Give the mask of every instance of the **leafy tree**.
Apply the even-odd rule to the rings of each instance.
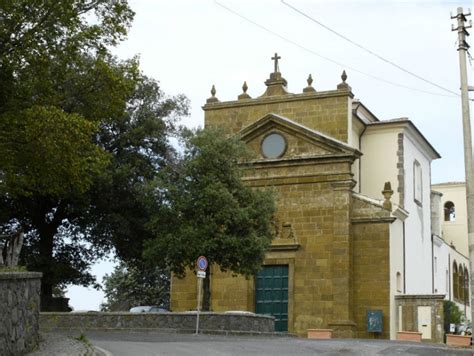
[[[445,332],[449,332],[450,328],[450,324],[454,324],[457,325],[461,324],[464,320],[464,316],[460,309],[459,308],[455,303],[451,301],[445,300],[444,302],[443,300],[444,320],[444,324]]]
[[[184,138],[184,151],[178,164],[167,169],[159,185],[164,188],[158,192],[165,203],[151,225],[156,235],[155,239],[146,242],[145,257],[154,263],[161,263],[179,276],[184,276],[187,268],[194,269],[196,259],[200,255],[206,256],[209,262],[210,268],[217,266],[223,271],[230,271],[247,276],[253,275],[259,270],[264,259],[265,252],[272,239],[271,221],[275,208],[272,192],[268,190],[253,189],[243,184],[241,164],[250,157],[245,145],[237,138],[224,138],[217,133],[203,129],[195,134],[187,133]],[[204,282],[204,310],[208,310],[210,295],[208,277]]]
[[[21,228],[26,236],[22,257],[29,269],[43,271],[42,297],[51,297],[54,287],[60,288],[69,283],[88,285],[95,283],[88,266],[114,247],[120,257],[132,263],[140,259],[143,240],[152,236],[146,226],[162,202],[155,199],[153,182],[161,168],[174,156],[167,137],[174,132],[176,119],[187,114],[188,104],[184,96],[165,97],[157,82],[142,75],[139,70],[137,60],[119,61],[108,52],[107,46],[116,44],[125,34],[133,15],[126,1],[94,0],[21,0],[1,2],[0,10],[0,121],[0,231],[9,232]]]
[[[123,262],[114,268],[113,274],[104,276],[104,286],[105,296],[107,300],[100,308],[104,311],[128,311],[132,306],[147,305],[156,305],[168,309],[169,307],[169,296],[170,276],[168,271],[155,267],[144,267],[130,266]]]

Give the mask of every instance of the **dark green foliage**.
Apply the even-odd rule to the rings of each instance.
[[[454,324],[458,325],[462,323],[464,320],[464,316],[463,314],[455,303],[451,301],[445,300],[444,302],[443,300],[444,316],[444,324],[445,332],[449,332],[450,328],[450,324]]]
[[[185,274],[186,268],[194,269],[196,258],[202,254],[207,257],[211,265],[218,265],[222,271],[230,271],[247,276],[252,275],[259,270],[264,259],[265,252],[272,239],[271,221],[275,208],[272,191],[265,189],[253,189],[243,184],[241,162],[249,158],[249,153],[244,144],[237,137],[226,139],[213,131],[203,130],[194,134],[188,133],[184,135],[184,151],[179,164],[167,168],[159,184],[163,188],[157,191],[160,200],[166,202],[153,222],[152,228],[156,237],[146,243],[145,255],[148,260],[169,268],[173,272],[181,276]]]
[[[170,276],[168,271],[155,267],[143,267],[129,266],[123,262],[117,266],[112,274],[104,276],[104,291],[107,302],[101,305],[102,311],[128,311],[131,307],[138,306],[154,305],[169,309],[169,292]]]
[[[0,132],[0,231],[9,232],[22,228],[25,233],[22,261],[32,270],[43,271],[42,296],[51,296],[54,286],[62,287],[68,283],[91,285],[95,280],[89,272],[89,265],[115,247],[121,258],[133,261],[141,258],[143,240],[152,236],[146,226],[162,202],[155,199],[153,183],[159,171],[174,154],[166,139],[174,132],[175,119],[187,114],[188,102],[183,96],[167,98],[161,91],[157,82],[140,74],[137,60],[119,61],[108,52],[107,46],[114,45],[124,37],[134,15],[125,0],[12,0],[0,2]]]

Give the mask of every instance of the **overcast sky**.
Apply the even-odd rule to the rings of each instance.
[[[139,54],[142,69],[145,74],[160,81],[163,91],[169,95],[184,94],[191,100],[191,116],[181,122],[190,127],[204,126],[202,107],[209,96],[211,86],[215,85],[218,99],[222,101],[235,100],[242,91],[242,83],[247,80],[249,96],[256,97],[262,95],[265,90],[264,82],[273,70],[272,56],[276,51],[282,57],[278,65],[291,93],[301,93],[309,73],[313,75],[315,90],[332,90],[341,82],[340,75],[345,68],[354,96],[359,99],[381,120],[408,116],[443,157],[432,164],[432,183],[464,180],[461,108],[460,97],[415,78],[346,41],[293,10],[278,0],[256,1],[219,0],[185,1],[128,0],[136,15],[128,37],[114,52],[123,60]],[[450,11],[455,14],[457,6],[472,7],[474,1],[384,1],[284,0],[315,20],[384,58],[457,94],[460,84],[457,45],[457,33],[451,31]],[[102,293],[73,286],[68,294],[75,309],[97,309],[102,299]],[[104,262],[94,267],[93,271],[100,281],[104,273],[112,271],[112,263]],[[472,79],[473,69],[468,60],[468,78]]]

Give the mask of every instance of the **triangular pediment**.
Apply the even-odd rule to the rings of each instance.
[[[258,157],[265,159],[283,159],[313,157],[338,156],[352,156],[359,157],[361,154],[358,150],[345,143],[328,136],[318,131],[311,129],[280,115],[270,113],[243,129],[238,134],[240,137],[251,149],[255,151]],[[284,141],[285,148],[280,155],[274,157],[265,155],[264,141],[273,133],[280,137],[280,141]]]

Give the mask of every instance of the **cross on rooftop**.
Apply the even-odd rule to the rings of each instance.
[[[276,53],[275,52],[275,56],[271,58],[275,62],[274,65],[274,73],[279,72],[278,61],[278,60],[282,58]]]

